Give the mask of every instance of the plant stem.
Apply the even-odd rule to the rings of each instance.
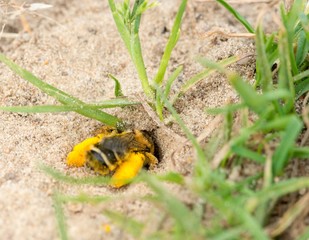
[[[160,86],[162,84],[164,77],[168,64],[172,51],[176,44],[179,38],[180,32],[180,28],[183,15],[186,7],[187,1],[188,0],[182,0],[182,2],[177,13],[172,30],[162,58],[160,64],[158,71],[154,79],[154,82]]]
[[[115,4],[114,0],[109,0],[109,5],[115,22],[119,33],[127,49],[134,64],[141,82],[143,90],[146,95],[150,101],[153,101],[155,97],[155,92],[150,86],[144,62],[142,53],[140,40],[139,35],[139,28],[140,24],[141,14],[137,15],[133,21],[126,25],[124,20],[117,8]],[[132,14],[135,14],[138,5],[144,1],[135,2],[134,8]],[[132,23],[134,24],[132,29]]]

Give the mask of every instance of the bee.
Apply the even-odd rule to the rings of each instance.
[[[117,188],[121,187],[127,183],[131,179],[135,177],[144,166],[149,166],[150,168],[154,168],[158,162],[157,158],[154,155],[154,143],[147,131],[135,130],[121,132],[114,128],[110,127],[104,127],[101,133],[94,137],[89,138],[76,145],[67,157],[67,165],[70,166],[80,167],[85,165],[101,175],[107,175],[113,173],[111,181],[112,185]]]

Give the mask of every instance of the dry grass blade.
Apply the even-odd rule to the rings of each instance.
[[[209,31],[205,33],[200,34],[201,37],[204,38],[211,37],[209,36],[215,35],[219,35],[227,37],[233,37],[237,38],[235,37],[244,38],[254,38],[255,36],[255,34],[249,33],[229,33],[225,32],[222,30],[218,29],[214,29],[214,30]]]
[[[231,0],[226,2],[229,2],[227,3],[240,4],[255,3],[270,3],[274,1],[272,0]],[[195,0],[195,2],[215,2],[215,0]]]
[[[268,227],[267,231],[271,237],[276,237],[282,234],[288,227],[292,225],[296,218],[300,216],[300,215],[304,215],[308,213],[309,211],[309,204],[308,206],[309,198],[309,191],[307,194],[303,196],[300,200],[289,208],[279,220],[276,224]]]
[[[231,144],[230,142],[226,144],[221,148],[221,149],[214,157],[212,163],[211,162],[212,169],[214,169],[218,168],[221,162],[222,162],[229,152],[231,148]]]
[[[302,114],[303,120],[305,124],[307,129],[303,137],[301,142],[301,146],[302,146],[306,143],[308,138],[309,138],[309,105],[307,104],[309,99],[309,94],[308,92],[303,102],[303,109]]]
[[[201,142],[208,137],[212,136],[211,135],[217,127],[218,126],[222,123],[223,119],[223,116],[221,115],[219,115],[215,117],[211,122],[200,134],[197,138],[197,140],[199,143]]]
[[[295,0],[284,0],[284,5],[286,10],[289,11],[291,8],[294,1]]]

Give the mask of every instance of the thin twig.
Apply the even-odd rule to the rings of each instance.
[[[309,204],[308,206],[309,198],[309,193],[305,194],[300,200],[288,209],[284,214],[277,222],[277,223],[266,228],[266,230],[272,238],[280,235],[289,227],[294,223],[297,217],[306,215],[309,211]]]
[[[249,33],[227,33],[221,30],[218,29],[216,30],[209,31],[205,33],[201,33],[199,34],[201,38],[206,38],[216,34],[219,35],[225,36],[227,37],[231,37],[248,38],[254,38],[255,36],[255,34]]]
[[[225,144],[217,154],[216,153],[211,164],[213,170],[214,169],[218,168],[218,167],[222,161],[227,155],[231,148],[231,143],[229,142]]]
[[[8,33],[0,32],[0,38],[17,38],[22,34],[16,33]]]
[[[222,115],[217,115],[211,122],[200,134],[197,138],[197,140],[199,143],[201,142],[212,134],[215,129],[222,123],[223,119]]]

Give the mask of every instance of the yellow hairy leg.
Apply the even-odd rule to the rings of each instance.
[[[80,167],[84,165],[87,159],[87,153],[91,148],[93,145],[101,141],[103,137],[112,136],[116,134],[117,134],[117,130],[114,128],[106,126],[105,126],[101,128],[101,133],[94,137],[88,138],[86,139],[80,143],[74,146],[73,150],[68,154],[67,159],[67,165],[70,166],[76,167]]]
[[[72,151],[68,154],[67,159],[67,164],[68,166],[79,167],[83,166],[85,164],[87,156],[87,152],[90,150],[93,145],[99,142],[103,138],[105,134],[98,134],[97,136],[89,138],[76,145],[75,146]]]
[[[133,152],[129,154],[129,155],[126,159],[116,170],[111,180],[111,185],[114,187],[119,188],[126,184],[136,176],[142,168],[145,162],[145,156],[143,153]]]
[[[157,164],[158,164],[158,160],[153,154],[146,152],[145,151],[146,161],[145,163],[148,165],[149,165],[149,169],[154,169]]]

